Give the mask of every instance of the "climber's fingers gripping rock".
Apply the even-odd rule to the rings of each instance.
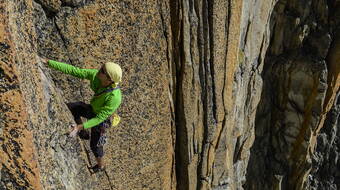
[[[40,57],[41,62],[45,65],[49,64],[48,63],[48,61],[49,59],[42,57]]]
[[[83,125],[77,125],[73,124],[70,126],[71,132],[70,130],[70,135],[68,136],[72,137],[76,137],[79,131],[83,129]]]

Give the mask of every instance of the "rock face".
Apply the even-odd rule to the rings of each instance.
[[[81,147],[78,141],[68,138],[66,134],[67,130],[66,126],[72,123],[70,112],[69,113],[60,93],[50,79],[48,72],[44,72],[38,65],[36,36],[34,32],[33,17],[33,5],[31,1],[7,2],[1,2],[2,10],[2,16],[1,37],[1,81],[2,86],[1,99],[2,118],[1,133],[1,166],[1,188],[10,189],[89,189],[99,183],[91,177],[87,171],[85,157],[79,155]]]
[[[279,1],[274,10],[271,22],[272,31],[271,43],[267,52],[263,74],[264,83],[261,101],[257,110],[255,129],[255,141],[252,149],[247,176],[246,189],[274,189],[278,188],[289,189],[309,189],[306,180],[313,166],[312,161],[320,129],[324,127],[325,118],[333,103],[339,88],[339,3],[322,1]]]
[[[171,129],[171,120],[169,94],[167,79],[167,69],[166,44],[162,28],[158,2],[144,2],[143,6],[133,1],[27,1],[1,1],[1,26],[1,78],[1,124],[1,166],[1,178],[0,189],[141,189],[171,189],[174,184],[173,160],[174,154]],[[92,94],[87,83],[50,69],[41,64],[38,55],[61,61],[84,68],[99,68],[101,63],[114,60],[122,66],[124,74],[122,86],[124,102],[118,112],[123,119],[118,127],[109,132],[109,144],[105,147],[106,153],[105,159],[107,167],[106,172],[92,175],[87,167],[96,164],[87,142],[67,137],[68,126],[74,122],[65,103],[76,101],[88,102]]]
[[[114,0],[17,0],[13,1],[0,1],[0,104],[0,189],[244,189],[336,189],[340,188],[339,159],[339,122],[340,2],[335,0],[257,0],[218,0],[148,1]],[[114,61],[120,64],[123,70],[123,103],[117,113],[123,118],[119,126],[108,132],[109,142],[105,148],[106,171],[92,176],[88,168],[95,163],[87,141],[67,137],[68,126],[74,122],[65,103],[77,101],[88,102],[93,94],[87,82],[66,75],[42,65],[39,56],[61,61],[83,68],[98,68],[107,61]]]
[[[312,188],[310,189],[330,189],[334,190],[339,189],[340,185],[340,174],[338,169],[340,166],[340,157],[339,153],[340,147],[340,139],[339,120],[340,98],[339,94],[338,94],[334,104],[335,104],[327,115],[325,122],[325,127],[321,129],[317,140],[318,142],[312,162],[312,167],[311,174],[308,178],[308,182]]]
[[[175,64],[172,68],[173,77],[172,90],[175,113],[176,127],[176,165],[177,189],[234,189],[241,188],[246,179],[245,175],[249,156],[249,151],[254,139],[254,123],[256,108],[260,98],[262,83],[261,74],[266,50],[270,39],[268,22],[274,5],[273,1],[187,1],[179,2],[175,1],[171,3],[172,14],[171,19],[173,46],[171,60]]]

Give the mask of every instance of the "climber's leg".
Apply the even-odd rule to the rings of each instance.
[[[73,103],[67,103],[67,105],[73,116],[76,123],[78,124],[82,124],[81,116],[86,118],[89,119],[95,116],[92,110],[92,106],[83,102],[75,102]],[[78,134],[81,139],[86,139],[86,140],[90,139],[89,132],[86,130],[81,130]]]
[[[93,153],[96,159],[97,163],[97,165],[92,168],[94,171],[103,169],[104,167],[103,157],[104,155],[104,150],[103,145],[98,146],[98,143],[101,136],[101,125],[99,125],[92,128],[91,129],[91,133],[90,146]]]

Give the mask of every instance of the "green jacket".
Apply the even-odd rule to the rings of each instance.
[[[117,109],[120,106],[122,97],[120,88],[118,88],[110,92],[104,93],[98,96],[99,97],[93,96],[90,102],[92,108],[96,116],[83,124],[84,128],[87,129],[96,126],[104,121],[110,117]],[[82,79],[86,79],[90,80],[90,87],[94,92],[96,94],[103,91],[111,87],[101,88],[100,85],[100,81],[97,76],[98,70],[94,69],[82,69],[68,64],[50,60],[48,60],[49,66],[62,72],[76,77]]]

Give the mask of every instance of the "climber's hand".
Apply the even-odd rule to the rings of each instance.
[[[48,63],[48,61],[49,59],[41,57],[40,58],[41,60],[44,65],[47,65]]]
[[[83,125],[71,125],[71,127],[72,131],[71,131],[69,136],[72,137],[76,137],[79,131],[83,129]]]

